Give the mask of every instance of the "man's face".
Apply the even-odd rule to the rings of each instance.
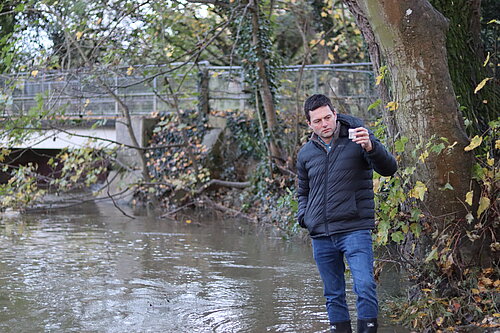
[[[325,142],[329,143],[333,135],[336,126],[336,122],[337,116],[335,112],[331,110],[329,106],[323,106],[311,111],[309,111],[310,119],[308,122],[309,127],[313,130],[314,133],[320,137]]]

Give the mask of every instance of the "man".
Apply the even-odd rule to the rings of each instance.
[[[393,175],[397,168],[395,159],[372,133],[365,128],[361,120],[347,115],[337,114],[328,97],[320,94],[309,96],[303,105],[307,123],[313,132],[309,141],[300,149],[297,160],[299,209],[297,215],[300,226],[308,229],[312,241],[314,258],[324,285],[324,291],[331,332],[352,332],[350,318],[346,302],[344,274],[345,270],[344,257],[349,265],[354,283],[354,290],[357,295],[358,333],[369,333],[377,331],[378,304],[373,273],[373,255],[371,231],[374,227],[374,197],[372,177],[373,170],[384,176]],[[349,132],[353,132],[353,138],[349,139]]]

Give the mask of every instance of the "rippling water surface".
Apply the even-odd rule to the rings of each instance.
[[[47,214],[38,214],[4,217],[0,220],[0,332],[328,332],[328,322],[325,311],[320,280],[308,245],[298,241],[285,241],[256,226],[233,220],[199,218],[177,222],[148,216],[137,216],[133,221],[109,205],[88,205],[69,211]],[[379,332],[406,332],[401,329],[385,325]],[[351,297],[349,301],[352,308],[355,300]]]

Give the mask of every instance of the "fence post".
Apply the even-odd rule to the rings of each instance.
[[[246,103],[246,99],[244,98],[243,97],[244,92],[243,92],[245,89],[245,80],[244,73],[243,69],[240,68],[240,83],[241,91],[242,91],[240,95],[240,110],[244,110],[245,108]]]
[[[115,94],[117,95],[119,94],[118,87],[118,74],[115,74],[114,80],[115,82]],[[114,101],[115,107],[115,116],[118,117],[120,115],[119,110],[119,106],[117,101],[116,100]]]
[[[154,88],[153,97],[153,112],[158,112],[157,97],[157,77],[155,76],[153,80],[153,90]]]
[[[209,76],[209,72],[207,68],[200,68],[198,74],[198,79],[199,77],[198,84],[198,109],[200,113],[208,115],[210,111],[209,98],[209,82],[210,78]]]
[[[318,83],[318,78],[317,71],[315,70],[313,70],[314,89],[314,93],[318,93],[319,86]]]

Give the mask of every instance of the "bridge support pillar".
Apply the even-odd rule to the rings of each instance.
[[[109,185],[108,194],[116,196],[115,200],[120,203],[127,204],[131,202],[133,193],[126,190],[141,180],[142,176],[142,165],[140,159],[139,150],[128,147],[121,147],[118,151],[117,156],[118,162],[122,165],[123,169],[119,170],[112,170],[108,176]],[[157,121],[153,118],[146,116],[133,116],[131,120],[133,132],[140,147],[146,146],[152,132],[152,130]],[[121,144],[133,146],[133,141],[131,138],[125,119],[120,118],[116,120],[115,130],[116,128],[116,141]]]
[[[134,135],[140,147],[146,146],[151,134],[152,129],[156,123],[156,119],[145,116],[133,116],[131,119],[131,124]],[[140,160],[139,150],[127,147],[119,148],[118,155],[119,161],[128,167],[135,170],[141,170],[142,166]],[[120,118],[116,120],[116,141],[121,144],[132,146],[134,145],[124,118]]]

